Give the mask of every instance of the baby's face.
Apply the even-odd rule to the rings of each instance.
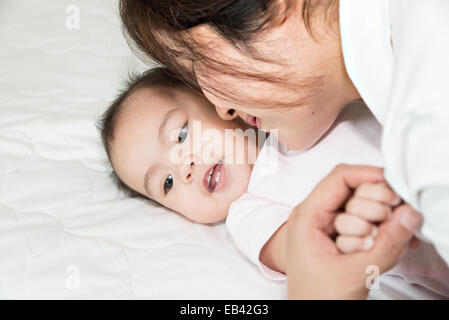
[[[138,90],[127,99],[116,127],[114,139],[111,146],[111,160],[117,174],[132,189],[197,222],[204,223],[213,223],[226,219],[230,204],[246,191],[252,169],[252,165],[257,148],[254,141],[243,137],[243,131],[249,128],[242,123],[235,121],[224,121],[217,116],[214,109],[206,99],[186,88],[153,88]],[[244,143],[244,147],[235,143],[237,139],[229,134],[229,128]],[[228,128],[228,136],[224,133]]]

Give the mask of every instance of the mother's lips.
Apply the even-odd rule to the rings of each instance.
[[[258,129],[262,129],[261,122],[260,118],[254,117],[256,116],[248,115],[247,116],[245,120],[245,121],[252,126],[254,126],[258,128]]]

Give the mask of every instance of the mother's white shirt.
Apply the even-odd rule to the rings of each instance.
[[[444,259],[449,263],[449,0],[340,0],[340,23],[343,53],[348,74],[369,108],[384,127],[382,147],[387,180],[401,197],[424,215],[424,223],[419,235],[433,242]]]

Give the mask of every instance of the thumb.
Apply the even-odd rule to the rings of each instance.
[[[415,233],[421,225],[422,221],[422,217],[420,213],[415,210],[409,205],[402,205],[394,210],[392,217],[381,225],[373,247],[370,253],[372,256],[372,260],[379,268],[381,273],[384,273],[396,265],[405,255],[409,246],[409,243],[412,239]]]

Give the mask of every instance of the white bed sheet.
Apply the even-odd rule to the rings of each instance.
[[[34,0],[1,0],[0,5],[0,254],[0,298],[9,299],[110,299],[114,298],[133,299],[286,299],[286,284],[268,280],[236,250],[223,224],[208,226],[192,223],[173,213],[140,200],[127,199],[119,194],[108,178],[107,158],[102,148],[95,121],[120,88],[129,71],[147,69],[130,51],[120,31],[116,1],[102,0]],[[395,277],[383,276],[380,289],[371,292],[370,299],[432,299],[438,296]],[[80,29],[67,29],[65,23],[68,16],[65,9],[74,4],[80,11]]]

